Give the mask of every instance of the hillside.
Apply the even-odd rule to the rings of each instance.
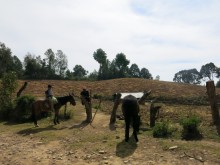
[[[112,96],[113,93],[120,92],[140,92],[146,90],[152,90],[152,96],[171,97],[177,98],[180,97],[201,97],[206,96],[206,86],[195,85],[180,83],[161,81],[154,80],[150,80],[135,78],[124,78],[122,79],[117,79],[101,81],[95,81],[91,82],[87,81],[79,81],[57,80],[41,80],[27,81],[28,85],[22,95],[29,94],[33,95],[37,97],[44,97],[44,92],[47,88],[47,85],[50,84],[53,86],[54,95],[59,96],[66,95],[70,92],[74,91],[75,95],[79,95],[83,87],[85,87],[92,91],[92,95],[96,94],[104,96]],[[25,81],[20,79],[18,89],[22,86]],[[216,93],[220,93],[220,89],[216,89]]]

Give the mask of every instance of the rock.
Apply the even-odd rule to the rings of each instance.
[[[100,150],[99,153],[100,154],[104,154],[106,152],[104,150]]]
[[[178,148],[178,146],[173,146],[169,148],[169,150],[173,150]]]
[[[104,164],[108,164],[108,161],[106,160],[105,159]]]

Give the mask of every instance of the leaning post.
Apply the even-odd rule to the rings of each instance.
[[[219,125],[220,123],[219,111],[218,109],[217,100],[215,88],[214,81],[207,81],[206,83],[207,95],[208,95],[211,108],[212,118],[214,126],[215,125]]]
[[[120,103],[121,94],[119,93],[117,93],[115,98],[114,103],[113,109],[111,115],[110,121],[110,125],[114,124],[116,121],[116,112],[118,107]]]

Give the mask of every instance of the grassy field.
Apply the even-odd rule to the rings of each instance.
[[[78,98],[76,98],[77,105],[73,107],[68,104],[67,111],[71,117],[68,121],[62,118],[64,107],[61,108],[61,124],[54,126],[52,124],[51,118],[45,118],[39,121],[40,127],[37,128],[33,127],[33,123],[25,123],[19,124],[15,123],[1,122],[0,127],[1,132],[0,141],[1,150],[0,163],[7,159],[8,164],[75,164],[83,165],[84,164],[115,164],[194,164],[220,164],[220,154],[219,150],[220,144],[220,138],[215,126],[211,125],[212,121],[210,107],[209,105],[194,105],[174,104],[163,102],[158,102],[155,104],[162,105],[157,122],[167,121],[174,132],[167,138],[154,138],[152,135],[153,130],[149,125],[149,112],[150,102],[146,102],[146,105],[141,105],[141,117],[142,121],[141,130],[139,136],[140,141],[137,145],[132,137],[129,143],[124,143],[124,120],[116,120],[116,130],[113,131],[109,129],[110,114],[114,103],[110,100],[103,100],[92,125],[85,125],[81,122],[86,119],[85,110]],[[48,84],[52,84],[55,96],[61,96],[68,95],[70,91],[79,96],[83,86],[92,91],[92,95],[101,95],[107,98],[111,98],[112,94],[116,92],[140,92],[146,90],[152,90],[151,98],[167,98],[173,101],[175,97],[183,99],[188,98],[207,98],[206,93],[206,87],[193,85],[142,79],[117,79],[111,80],[91,82],[79,81],[58,81],[52,80],[48,81],[44,80],[40,81],[28,81],[28,85],[22,95],[32,95],[38,98],[43,98]],[[199,129],[204,138],[198,140],[186,141],[181,139],[182,128],[180,124],[180,120],[193,115],[199,116],[201,120]],[[93,99],[93,115],[99,103],[99,100]],[[24,81],[19,81],[19,85],[18,89],[23,85]],[[120,106],[117,113],[121,114]],[[220,93],[219,88],[215,92]],[[20,152],[13,152],[17,149]],[[174,150],[169,148],[174,146]],[[14,145],[16,141],[17,147]]]

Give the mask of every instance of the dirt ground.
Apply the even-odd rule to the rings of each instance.
[[[160,139],[154,138],[143,131],[139,134],[139,142],[136,144],[131,136],[129,143],[124,142],[124,134],[123,121],[119,121],[117,124],[116,130],[110,130],[108,125],[110,116],[98,111],[92,125],[83,125],[80,120],[63,121],[58,125],[54,126],[46,120],[46,121],[39,120],[40,127],[34,128],[32,123],[16,125],[12,125],[5,123],[0,123],[0,164],[5,165],[61,165],[84,165],[88,164],[93,165],[101,165],[105,164],[110,165],[121,165],[125,164],[130,165],[181,165],[214,165],[220,164],[220,159],[213,152],[209,151],[210,146],[220,148],[220,143],[202,140],[203,141],[187,141],[168,139]],[[189,150],[188,150],[183,146],[191,146]],[[197,149],[198,145],[204,147]],[[80,114],[85,116],[84,112]]]

